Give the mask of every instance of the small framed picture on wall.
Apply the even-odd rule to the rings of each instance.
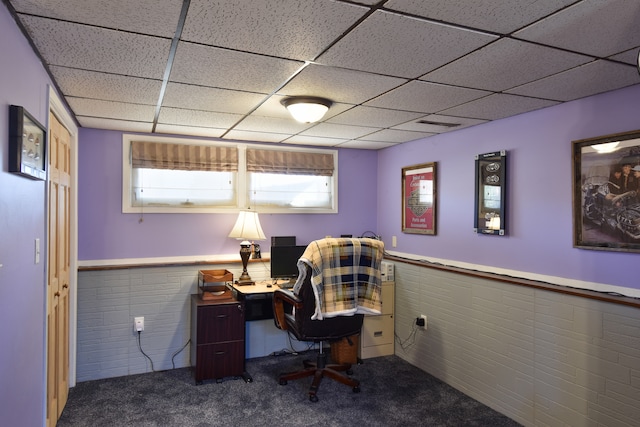
[[[407,233],[436,235],[436,213],[437,199],[436,162],[415,165],[402,168],[402,232]]]
[[[475,199],[474,232],[480,234],[497,235],[502,236],[506,235],[506,180],[507,152],[503,150],[494,152],[477,155],[475,161]]]

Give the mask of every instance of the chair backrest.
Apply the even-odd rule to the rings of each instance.
[[[311,318],[315,311],[315,299],[313,289],[311,283],[311,267],[307,266],[307,273],[301,288],[298,293],[298,297],[302,300],[302,308],[296,309],[294,314],[290,315],[288,323],[293,333],[299,340],[308,341],[330,340],[339,339],[348,336],[359,334],[363,323],[363,314],[357,314],[350,316],[340,316],[328,318],[321,320],[312,320]]]

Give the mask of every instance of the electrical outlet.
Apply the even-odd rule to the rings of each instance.
[[[144,317],[135,317],[134,320],[134,327],[137,332],[145,331],[144,330]]]
[[[426,331],[427,327],[427,317],[426,315],[422,315],[421,314],[420,319],[422,319],[424,323],[422,326]]]

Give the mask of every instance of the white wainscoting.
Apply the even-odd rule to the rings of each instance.
[[[637,425],[640,413],[640,309],[629,306],[521,286],[400,262],[394,262],[396,287],[395,354],[485,404],[526,426],[626,426]],[[425,313],[429,319],[427,331],[417,330],[413,344],[410,339],[416,317]],[[397,339],[405,341],[404,349]]]

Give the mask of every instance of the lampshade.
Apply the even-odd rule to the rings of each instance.
[[[294,119],[303,123],[312,123],[320,120],[328,110],[332,103],[332,102],[326,99],[317,97],[291,97],[283,100],[282,103],[287,109]]]
[[[249,210],[241,210],[235,224],[228,236],[228,237],[240,240],[262,240],[266,239],[260,223],[259,217],[257,212]]]
[[[251,249],[252,243],[248,240],[264,240],[265,236],[259,220],[258,213],[250,210],[244,210],[239,212],[237,220],[228,237],[241,240],[240,247],[240,254],[242,261],[243,271],[236,283],[240,285],[249,285],[254,283],[247,271],[248,261],[252,251]]]

